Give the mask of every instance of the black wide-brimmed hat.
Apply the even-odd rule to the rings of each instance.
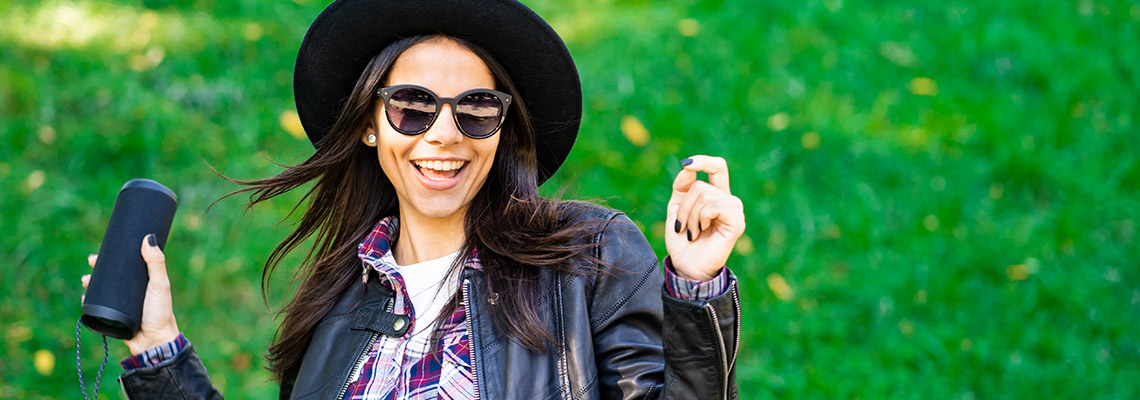
[[[542,183],[553,174],[566,158],[576,138],[582,113],[582,95],[578,72],[566,46],[550,25],[523,4],[512,0],[337,0],[330,4],[316,19],[307,31],[300,47],[294,73],[294,96],[302,124],[314,147],[330,131],[355,84],[370,60],[388,45],[402,38],[419,35],[444,34],[471,42],[487,50],[504,68],[514,82],[532,117],[538,161],[537,182]]]

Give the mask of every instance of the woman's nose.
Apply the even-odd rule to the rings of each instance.
[[[424,134],[424,140],[430,143],[442,146],[450,145],[458,142],[463,139],[463,134],[456,125],[453,110],[450,104],[444,104],[441,108],[432,126]]]

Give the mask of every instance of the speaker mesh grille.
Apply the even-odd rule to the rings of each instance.
[[[141,321],[142,309],[148,278],[146,266],[140,252],[141,241],[147,234],[155,233],[160,248],[164,249],[177,203],[166,194],[149,188],[129,187],[119,193],[98,254],[98,259],[89,284],[84,303],[109,307],[129,316],[135,321],[120,321],[136,329]]]

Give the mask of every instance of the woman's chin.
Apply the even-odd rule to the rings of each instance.
[[[431,219],[448,219],[462,217],[466,209],[466,204],[461,204],[457,201],[445,201],[443,202],[430,202],[418,204],[413,207],[414,211],[421,217]]]

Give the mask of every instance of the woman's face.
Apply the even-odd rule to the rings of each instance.
[[[413,136],[404,135],[394,130],[387,119],[382,100],[378,100],[374,117],[369,128],[361,138],[367,146],[367,134],[377,134],[376,148],[380,166],[397,191],[401,213],[406,217],[448,218],[463,217],[470,202],[486,180],[494,160],[502,131],[483,139],[474,139],[464,136],[455,124],[452,107],[444,104],[433,124],[425,133]],[[427,88],[440,97],[449,98],[471,89],[495,89],[495,82],[492,72],[478,56],[463,46],[449,39],[439,38],[419,43],[406,50],[393,64],[384,86],[412,84]]]

